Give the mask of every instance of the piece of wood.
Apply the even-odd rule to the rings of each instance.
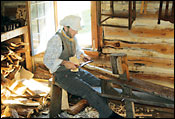
[[[62,110],[66,110],[69,109],[68,95],[67,91],[63,89],[62,90],[62,95],[61,108]]]
[[[69,114],[76,115],[77,114],[82,110],[88,105],[88,101],[84,99],[80,100],[79,102],[72,106],[67,110],[66,110]]]
[[[20,79],[28,79],[29,80],[30,78],[31,80],[34,74],[31,72],[27,70],[26,70],[23,66],[19,72],[20,74]]]
[[[50,78],[52,77],[52,75],[49,71],[44,69],[39,66],[38,67],[37,65],[36,70],[34,73],[34,77],[36,77],[36,75],[41,75],[42,78],[42,75]],[[39,77],[38,76],[38,78],[39,78]]]
[[[8,107],[7,105],[4,111],[1,116],[2,117],[11,117],[12,115],[10,111],[9,105]]]
[[[97,31],[98,27],[98,23],[97,19],[99,18],[97,18],[98,12],[97,11],[97,7],[100,7],[96,5],[99,3],[96,1],[91,1],[91,24],[94,24],[91,26],[92,36],[92,48],[95,50],[97,50],[99,46],[98,39],[98,29]]]
[[[40,105],[40,103],[35,101],[30,100],[28,99],[29,100],[20,101],[17,99],[15,100],[4,100],[3,103],[5,105],[16,105],[23,106],[36,107]]]
[[[88,64],[87,63],[84,67],[84,68],[89,70],[98,72],[105,75],[110,76],[117,78],[119,78],[119,75],[115,74],[112,74],[112,71],[106,70],[106,69],[95,66]]]
[[[119,76],[120,80],[129,81],[130,81],[130,77],[128,69],[127,59],[127,55],[122,53],[123,54],[111,54],[111,60],[112,70],[114,74],[119,74],[120,78]],[[129,100],[125,100],[126,116],[128,118],[135,118],[135,111],[134,102],[133,102]],[[128,87],[122,86],[122,92],[123,90],[122,94],[125,96],[132,96],[132,89]]]
[[[60,112],[61,114],[61,108],[62,94],[61,88],[53,84],[51,86],[51,101],[49,109],[50,109],[49,117],[52,118],[56,117]]]
[[[129,80],[130,79],[128,67],[127,60],[127,55],[122,53],[118,54],[111,54],[111,61],[112,69],[114,74],[119,74],[120,78],[122,78],[124,80]]]
[[[16,67],[12,72],[10,72],[6,78],[10,79],[10,80],[14,79],[16,74],[20,71],[21,67],[22,66],[20,66]]]
[[[32,60],[30,52],[31,50],[29,46],[30,45],[25,45],[25,49],[27,49],[27,52],[25,52],[26,62],[26,68],[30,71],[32,71]],[[24,41],[25,43],[29,43],[30,41],[29,42],[29,38],[28,34],[29,36],[28,29],[26,26],[26,32],[24,34]]]
[[[23,26],[25,27],[18,28],[12,31],[6,32],[1,34],[1,42],[5,41],[12,38],[19,36],[25,33],[26,31],[27,33],[27,26]]]

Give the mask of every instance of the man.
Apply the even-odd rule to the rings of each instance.
[[[109,107],[105,98],[101,97],[95,90],[93,90],[92,86],[100,86],[101,84],[101,80],[95,77],[95,76],[88,72],[79,68],[79,72],[73,72],[70,70],[75,70],[78,66],[79,65],[74,63],[69,60],[70,57],[75,56],[79,59],[81,57],[86,61],[90,60],[91,58],[83,52],[80,48],[77,42],[77,40],[75,36],[81,28],[80,23],[81,18],[79,16],[69,15],[70,16],[66,16],[62,21],[61,19],[60,25],[63,26],[63,29],[58,31],[48,42],[44,57],[44,63],[55,77],[55,81],[57,85],[64,89],[71,94],[79,96],[87,100],[90,105],[95,108],[96,108],[99,113],[99,117],[102,118],[109,118],[116,117],[120,118],[121,116],[113,112]]]

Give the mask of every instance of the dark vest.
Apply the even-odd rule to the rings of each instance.
[[[75,55],[76,51],[76,46],[75,41],[71,41],[65,37],[63,35],[59,30],[58,32],[55,33],[58,34],[60,37],[62,41],[62,52],[59,58],[64,60],[69,61],[69,58]],[[61,65],[60,66],[57,70],[58,71],[62,71],[69,70],[64,67],[66,66]]]

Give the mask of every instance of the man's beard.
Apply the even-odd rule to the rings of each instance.
[[[72,37],[72,36],[70,32],[69,33],[69,29],[66,33],[71,39]]]

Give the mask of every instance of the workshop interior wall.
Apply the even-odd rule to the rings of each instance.
[[[132,77],[138,78],[168,86],[175,88],[174,87],[174,30],[174,25],[168,21],[163,21],[159,24],[157,24],[158,20],[158,14],[160,1],[148,1],[146,13],[140,13],[141,5],[141,1],[136,1],[136,19],[133,23],[131,30],[126,28],[122,28],[103,26],[103,34],[99,34],[103,36],[103,42],[101,59],[96,65],[110,69],[110,53],[127,53],[129,71]],[[128,1],[114,1],[114,13],[119,13],[123,14],[128,12]],[[128,19],[118,18],[112,18],[114,19],[109,19],[104,22],[104,24],[123,25],[128,25]],[[110,13],[110,1],[102,1],[101,10],[102,8],[102,13]],[[106,17],[102,16],[102,20]]]

